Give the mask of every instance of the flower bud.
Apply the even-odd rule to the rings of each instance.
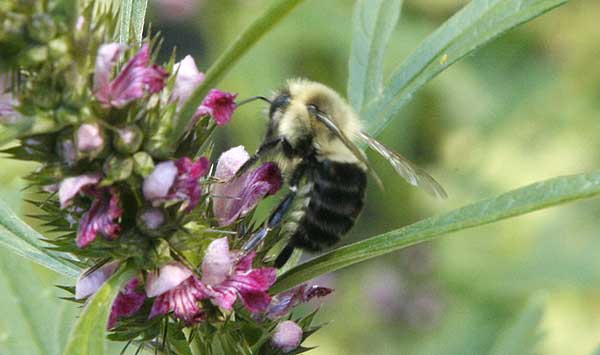
[[[138,227],[142,232],[151,236],[156,236],[160,234],[160,228],[165,222],[165,215],[162,209],[158,208],[149,208],[141,211],[138,215],[136,222]]]
[[[25,55],[19,57],[19,64],[22,66],[27,67],[41,63],[47,61],[48,57],[48,48],[45,46],[35,46],[25,51]]]
[[[30,38],[35,41],[39,43],[47,43],[51,39],[55,37],[57,33],[56,25],[52,17],[47,14],[41,14],[41,13],[33,16],[27,26],[27,33]]]
[[[98,124],[86,124],[81,125],[78,129],[75,136],[76,146],[79,152],[92,157],[96,156],[101,152],[104,147],[104,136]]]
[[[139,175],[143,177],[150,175],[153,171],[155,166],[152,157],[148,153],[144,152],[138,152],[133,156],[134,164],[134,172]]]
[[[117,151],[123,154],[128,154],[135,153],[140,147],[143,139],[143,135],[140,129],[135,125],[130,125],[119,128],[114,136],[113,141],[114,146]]]
[[[134,164],[133,159],[129,157],[125,158],[121,158],[116,156],[113,156],[107,159],[103,167],[103,171],[106,177],[105,181],[108,185],[116,181],[120,181],[125,180],[130,177],[133,172]]]
[[[302,328],[292,321],[287,320],[282,322],[276,327],[271,339],[271,344],[276,348],[281,349],[285,353],[291,352],[299,346],[302,340],[303,332]]]

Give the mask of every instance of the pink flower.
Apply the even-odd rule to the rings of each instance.
[[[97,173],[92,173],[73,177],[65,178],[60,184],[58,192],[59,199],[61,208],[65,208],[72,202],[73,198],[81,192],[83,188],[92,185],[98,184],[101,179],[101,175]]]
[[[114,327],[118,318],[125,317],[129,317],[136,313],[142,306],[146,298],[144,293],[137,290],[140,282],[138,278],[133,278],[119,293],[112,306],[108,326],[109,329]],[[90,273],[86,270],[82,272],[75,286],[75,299],[79,300],[95,294],[106,281],[115,273],[119,266],[119,262],[115,261],[104,265]]]
[[[12,94],[9,87],[10,85],[7,75],[0,75],[0,124],[15,124],[20,120],[21,116],[15,109],[19,104],[19,102]]]
[[[240,217],[245,215],[253,209],[265,197],[276,193],[282,187],[282,179],[281,174],[277,166],[272,163],[266,163],[253,171],[249,171],[233,181],[226,183],[213,185],[212,194],[214,195],[213,200],[213,211],[219,225],[223,226],[231,224]],[[225,152],[220,156],[215,173],[215,177],[226,181],[232,178],[240,167],[249,159],[249,155],[241,145]]]
[[[176,73],[176,76],[172,94],[173,100],[177,101],[178,105],[181,106],[190,96],[193,91],[201,84],[205,77],[203,73],[198,70],[193,58],[188,54],[184,59],[174,65],[173,71]]]
[[[164,86],[168,73],[160,66],[150,64],[150,48],[147,43],[143,44],[140,50],[126,65],[113,81],[109,81],[113,67],[121,56],[125,49],[124,45],[115,43],[110,43],[101,46],[97,55],[94,79],[94,93],[99,102],[105,107],[113,107],[122,108],[131,101],[143,97],[145,92],[154,93],[159,92]]]
[[[179,263],[174,263],[163,266],[157,273],[149,273],[146,285],[146,295],[149,297],[156,297],[149,316],[151,318],[171,312],[174,312],[175,316],[183,320],[190,325],[204,320],[205,315],[198,302],[206,298],[203,286],[193,273],[188,269]]]
[[[112,276],[119,266],[119,261],[112,261],[114,262],[106,263],[92,272],[89,272],[89,269],[82,272],[76,283],[75,290],[75,300],[81,300],[95,293],[103,285],[106,280]]]
[[[271,338],[271,344],[276,348],[281,349],[283,353],[287,353],[292,351],[297,348],[300,344],[303,336],[303,332],[302,328],[292,321],[288,320],[282,322],[278,324]]]
[[[112,306],[108,325],[108,329],[113,328],[116,324],[118,319],[120,318],[133,316],[143,305],[146,297],[143,291],[139,291],[140,280],[138,278],[134,278],[120,291]]]
[[[271,300],[267,291],[276,280],[276,270],[272,268],[251,269],[252,262],[256,254],[253,252],[236,262],[237,253],[230,253],[227,238],[222,238],[212,241],[207,250],[202,263],[202,281],[205,288],[205,292],[211,299],[214,304],[226,310],[231,310],[238,296],[246,308],[254,313],[266,310]]]
[[[90,209],[84,213],[80,221],[77,236],[77,245],[81,248],[85,247],[95,240],[98,234],[110,240],[116,239],[120,232],[121,228],[118,222],[123,212],[120,206],[119,196],[116,189],[112,187],[108,188],[94,187],[85,188],[84,191],[89,196],[94,198],[91,205]]]
[[[229,122],[237,106],[234,100],[237,96],[237,94],[233,94],[216,89],[212,89],[204,99],[202,104],[196,113],[197,116],[209,115],[213,117],[218,125],[222,126]]]
[[[266,316],[271,319],[276,319],[284,316],[290,312],[295,307],[300,304],[308,302],[314,298],[319,298],[327,296],[334,291],[333,289],[314,285],[310,287],[304,284],[297,287],[274,296],[266,311]]]
[[[188,212],[192,210],[199,203],[202,191],[199,179],[207,174],[211,162],[206,157],[201,157],[195,162],[189,158],[184,157],[174,161],[169,161],[158,164],[153,172],[144,180],[143,187],[143,191],[145,199],[151,202],[155,207],[165,202],[178,201],[183,201],[183,208]]]

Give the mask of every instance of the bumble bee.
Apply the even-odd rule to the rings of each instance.
[[[268,114],[269,122],[265,138],[256,152],[237,172],[238,177],[256,162],[269,157],[275,160],[282,172],[289,187],[289,192],[272,213],[265,226],[255,233],[242,248],[243,253],[254,249],[267,235],[269,231],[281,224],[281,231],[285,238],[289,238],[286,246],[275,260],[275,266],[279,268],[285,264],[296,247],[312,252],[319,251],[338,242],[353,226],[364,205],[368,172],[372,174],[380,185],[380,180],[369,165],[365,155],[358,147],[356,143],[364,143],[384,157],[406,181],[440,198],[446,198],[445,190],[427,173],[362,131],[361,123],[356,113],[336,91],[322,84],[303,79],[295,79],[289,81],[284,89],[278,91],[270,98],[259,96],[248,99],[240,104],[261,98],[270,104]],[[283,219],[289,211],[289,217]]]

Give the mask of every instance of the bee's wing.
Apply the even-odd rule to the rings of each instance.
[[[423,170],[398,153],[390,149],[372,137],[361,131],[359,135],[368,145],[368,146],[381,155],[389,162],[399,175],[412,185],[422,189],[434,196],[442,199],[447,198],[447,194],[441,185],[436,180]]]
[[[343,131],[338,127],[334,121],[329,118],[326,114],[320,111],[314,107],[309,106],[307,109],[337,137],[341,140],[343,144],[347,147],[358,160],[365,165],[376,181],[380,188],[384,188],[381,180],[373,169],[371,168],[365,155],[354,143],[351,139],[347,137]]]

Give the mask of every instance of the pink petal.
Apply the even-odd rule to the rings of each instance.
[[[179,62],[174,65],[173,71],[177,73],[176,76],[172,94],[173,100],[179,103],[177,105],[182,105],[189,98],[191,94],[200,84],[204,79],[204,74],[198,70],[193,58],[189,55],[188,55]]]
[[[101,178],[101,174],[95,173],[93,174],[89,174],[66,178],[60,184],[58,194],[61,208],[65,208],[71,203],[73,198],[85,187],[90,185],[94,185],[98,184]]]
[[[134,278],[123,288],[113,303],[108,325],[108,329],[113,328],[119,318],[130,317],[136,313],[143,305],[146,298],[145,294],[137,290],[140,283],[139,278]]]
[[[268,307],[271,301],[271,296],[267,292],[255,291],[245,291],[240,293],[240,297],[244,305],[249,311],[253,313],[264,312]]]
[[[123,212],[120,206],[119,196],[115,187],[109,188],[91,188],[86,192],[91,196],[95,197],[89,210],[80,219],[76,242],[79,247],[83,248],[87,246],[96,239],[98,233],[111,240],[116,239],[120,232],[121,228],[118,222]]]
[[[193,275],[193,272],[181,264],[177,262],[163,266],[158,272],[152,272],[148,273],[145,289],[147,297],[155,297],[173,289],[178,286],[184,281]]]
[[[220,225],[223,226],[231,224],[240,217],[245,215],[255,208],[258,203],[265,197],[274,194],[281,188],[283,181],[279,168],[273,163],[265,163],[255,170],[245,174],[239,178],[231,182],[223,184],[213,190],[214,196],[213,211]]]
[[[205,319],[205,315],[198,302],[207,297],[203,291],[203,285],[194,276],[188,278],[177,287],[157,297],[155,300],[150,313],[149,318],[153,318],[156,316],[165,314],[172,311],[176,317],[182,319],[189,325],[197,323]]]
[[[76,283],[75,290],[75,299],[79,300],[84,298],[93,294],[103,285],[106,280],[112,276],[119,266],[119,261],[114,261],[104,265],[88,274],[87,273],[89,269],[82,272]]]
[[[229,311],[233,309],[233,305],[237,299],[237,291],[233,288],[219,287],[214,289],[208,288],[208,294],[214,304],[224,309]]]
[[[154,171],[144,179],[143,186],[143,190],[144,198],[149,201],[154,201],[162,199],[166,197],[174,182],[178,172],[178,169],[173,161],[165,161],[156,165]]]
[[[207,174],[210,166],[210,161],[205,157],[201,157],[194,162],[189,157],[184,157],[175,161],[178,170],[178,174],[167,198],[171,200],[184,202],[183,207],[188,213],[195,208],[199,202],[202,194],[202,187],[200,186],[199,179]]]
[[[232,271],[233,263],[233,259],[230,253],[227,238],[226,237],[215,240],[210,243],[206,251],[202,264],[202,280],[205,285],[217,285],[221,283],[229,276]]]
[[[160,91],[164,86],[168,74],[162,67],[155,65],[150,65],[150,46],[145,42],[140,50],[127,64],[112,82],[106,83],[103,71],[94,93],[101,104],[106,107],[114,106],[112,107],[122,108],[132,101],[143,97],[146,91],[153,93]]]
[[[275,347],[281,349],[285,353],[290,352],[295,349],[300,345],[303,336],[303,332],[302,328],[292,321],[288,320],[280,323],[276,328],[272,336],[271,340],[271,344]]]
[[[121,43],[108,43],[100,46],[96,59],[94,77],[94,92],[100,101],[108,102],[110,80],[113,68],[116,63],[120,58],[126,49],[126,45]]]
[[[216,89],[212,89],[205,98],[199,110],[198,114],[210,114],[215,120],[217,124],[221,126],[226,124],[230,121],[234,111],[237,107],[235,100],[238,94],[233,94]]]

